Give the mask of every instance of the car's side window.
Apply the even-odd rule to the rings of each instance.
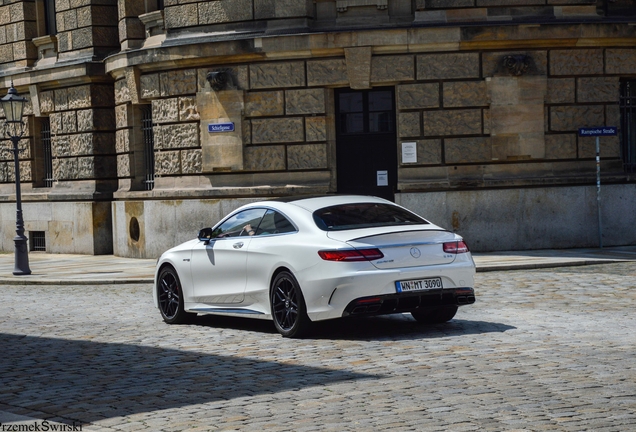
[[[268,210],[266,214],[263,217],[259,226],[255,234],[259,236],[276,234],[294,232],[297,230],[292,223],[283,215],[273,210]]]
[[[224,238],[242,236],[253,235],[260,223],[267,209],[247,209],[249,210],[242,211],[231,217],[215,229],[212,235],[212,238]]]

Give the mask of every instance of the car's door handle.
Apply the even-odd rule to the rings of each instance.
[[[235,249],[239,249],[243,247],[244,245],[244,243],[243,242],[239,242],[234,244],[233,243],[233,248]]]

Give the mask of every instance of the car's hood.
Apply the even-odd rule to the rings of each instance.
[[[411,226],[404,229],[392,230],[388,234],[386,228],[329,232],[328,237],[340,240],[357,249],[378,248],[385,257],[371,262],[379,269],[385,269],[448,264],[453,263],[457,255],[444,252],[443,244],[461,240],[461,237],[453,233],[442,229],[434,225],[420,225],[418,230]]]

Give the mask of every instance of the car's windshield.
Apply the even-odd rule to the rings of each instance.
[[[394,205],[378,203],[357,203],[355,204],[345,204],[328,207],[317,210],[313,214],[313,218],[317,226],[322,230],[329,231],[355,229],[372,227],[391,226],[415,224],[427,224],[428,222],[422,218],[406,210]]]

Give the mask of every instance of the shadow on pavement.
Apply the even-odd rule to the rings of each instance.
[[[5,354],[0,360],[0,403],[42,413],[58,421],[87,423],[109,418],[244,397],[322,385],[351,380],[376,379],[380,376],[336,370],[200,353],[173,349],[110,343],[0,334],[0,343]]]
[[[491,333],[500,333],[517,328],[506,324],[480,321],[455,319],[444,324],[426,325],[418,323],[407,314],[396,314],[383,316],[346,318],[317,322],[313,323],[313,327],[306,339],[363,340],[408,340],[431,339],[443,337]],[[220,316],[205,315],[197,317],[196,324],[212,328],[223,328],[272,334],[276,333],[272,321]]]

